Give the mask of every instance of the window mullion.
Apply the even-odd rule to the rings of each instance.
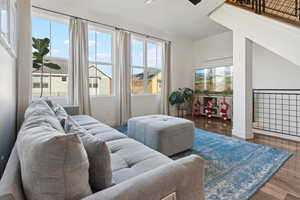
[[[50,58],[52,55],[52,24],[50,20],[49,23],[49,30],[50,28],[49,32],[50,36],[49,34],[50,40]]]

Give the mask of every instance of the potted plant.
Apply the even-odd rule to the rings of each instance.
[[[186,103],[190,104],[193,98],[194,91],[192,89],[188,88],[180,88],[176,91],[172,92],[169,98],[169,103],[172,105],[176,105],[177,111],[178,116],[179,116],[179,112],[182,108],[182,106],[185,102]]]
[[[34,50],[33,53],[33,64],[34,72],[35,72],[39,71],[41,75],[40,76],[40,82],[41,90],[40,97],[44,96],[43,95],[43,90],[44,86],[43,83],[44,71],[46,67],[55,70],[60,70],[61,68],[60,66],[56,64],[49,61],[46,57],[50,50],[49,49],[50,39],[46,38],[42,39],[39,39],[32,37],[33,42],[32,46]]]

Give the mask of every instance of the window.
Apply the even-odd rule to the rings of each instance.
[[[162,45],[161,43],[149,41],[137,38],[133,38],[131,44],[131,54],[132,56],[131,61],[132,65],[131,74],[131,82],[132,94],[141,94],[145,93],[154,94],[160,94],[161,90],[161,82],[162,60]]]
[[[38,17],[32,17],[32,36],[39,39],[50,38],[50,51],[48,55],[47,54],[47,59],[54,63],[58,64],[62,68],[59,70],[53,70],[45,67],[43,73],[43,96],[68,96],[68,72],[69,44],[69,37],[68,24],[63,21],[58,21],[50,19]],[[32,93],[33,97],[39,97],[41,93],[41,70],[33,70],[32,76],[33,82],[33,86]]]
[[[6,38],[8,35],[8,1],[6,0],[0,0],[0,33],[4,35]]]
[[[195,71],[195,88],[196,92],[200,93],[225,94],[232,94],[233,69],[233,67],[231,66],[227,66],[225,67],[210,68],[204,69],[199,69]]]
[[[112,95],[113,91],[112,92],[113,69],[113,33],[109,31],[99,29],[95,27],[90,27],[88,35],[89,39],[89,64],[90,62],[89,71],[89,75],[90,95]]]

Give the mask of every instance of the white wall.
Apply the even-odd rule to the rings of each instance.
[[[11,149],[15,140],[16,134],[16,74],[15,59],[11,57],[0,43],[0,56],[1,60],[0,65],[1,70],[0,77],[0,95],[1,93],[0,102],[0,108],[1,112],[0,113],[0,179],[7,160],[10,154]]]
[[[300,89],[300,67],[294,64],[272,52],[253,42],[253,75],[252,73],[253,81],[253,89]],[[193,63],[193,67],[205,67],[208,65],[204,63],[220,65],[224,63],[223,58],[228,58],[232,57],[233,53],[233,46],[232,31],[227,32],[213,36],[194,42]],[[230,59],[225,59],[225,62],[230,62]]]
[[[210,18],[216,22],[228,28],[234,32],[238,32],[248,39],[256,43],[277,54],[295,64],[300,65],[300,57],[298,51],[300,44],[300,29],[296,27],[262,15],[258,15],[254,12],[239,8],[235,6],[225,3],[213,12],[210,14]]]
[[[37,1],[32,3],[34,5],[52,10],[55,10],[64,13],[104,23],[113,25],[135,31],[140,32],[159,37],[172,41],[171,79],[172,84],[171,86],[172,90],[182,87],[192,87],[192,79],[191,75],[192,67],[192,47],[193,43],[190,39],[177,37],[169,34],[163,33],[155,29],[134,22],[126,21],[118,16],[99,15],[99,13],[92,13],[87,9],[83,9],[84,5],[79,5],[65,6],[58,8],[54,2],[48,1],[41,4]],[[116,97],[92,97],[91,101],[92,107],[92,114],[98,120],[111,125],[115,125],[116,123],[118,112],[117,114]],[[132,101],[132,107],[133,115],[135,116],[159,113],[160,111],[160,98],[155,95],[147,95],[143,96],[133,96]],[[59,97],[57,103],[66,104],[66,100]]]
[[[229,31],[200,40],[194,42],[193,49],[193,66],[197,68],[198,67],[202,67],[208,63],[210,63],[213,61],[217,62],[218,61],[225,59],[231,58],[232,57],[233,47],[233,35],[231,31]]]
[[[292,63],[287,60],[280,57],[274,53],[266,49],[259,45],[254,43],[253,49],[253,88],[256,89],[300,89],[300,67]]]

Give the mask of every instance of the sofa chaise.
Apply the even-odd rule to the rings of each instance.
[[[203,187],[203,175],[204,161],[199,157],[194,155],[177,160],[173,160],[133,139],[128,138],[127,136],[89,116],[83,115],[72,115],[71,118],[77,122],[87,133],[92,135],[105,142],[109,148],[111,159],[112,182],[111,186],[100,191],[94,192],[87,196],[80,198],[86,200],[177,200],[204,200]],[[35,198],[26,196],[23,185],[23,177],[21,173],[21,164],[19,156],[21,151],[15,146],[10,157],[3,176],[0,182],[0,200],[30,200]],[[43,126],[48,121],[44,121],[40,124],[37,123],[30,126]],[[34,111],[40,116],[44,116],[43,112],[39,112],[36,107]],[[20,135],[24,134],[22,127],[18,134],[17,143],[19,139]],[[25,123],[31,117],[29,112],[25,119]],[[62,199],[62,198],[51,197],[51,200]],[[44,103],[44,109],[49,109],[46,104]],[[44,130],[42,127],[36,127],[40,130]]]

